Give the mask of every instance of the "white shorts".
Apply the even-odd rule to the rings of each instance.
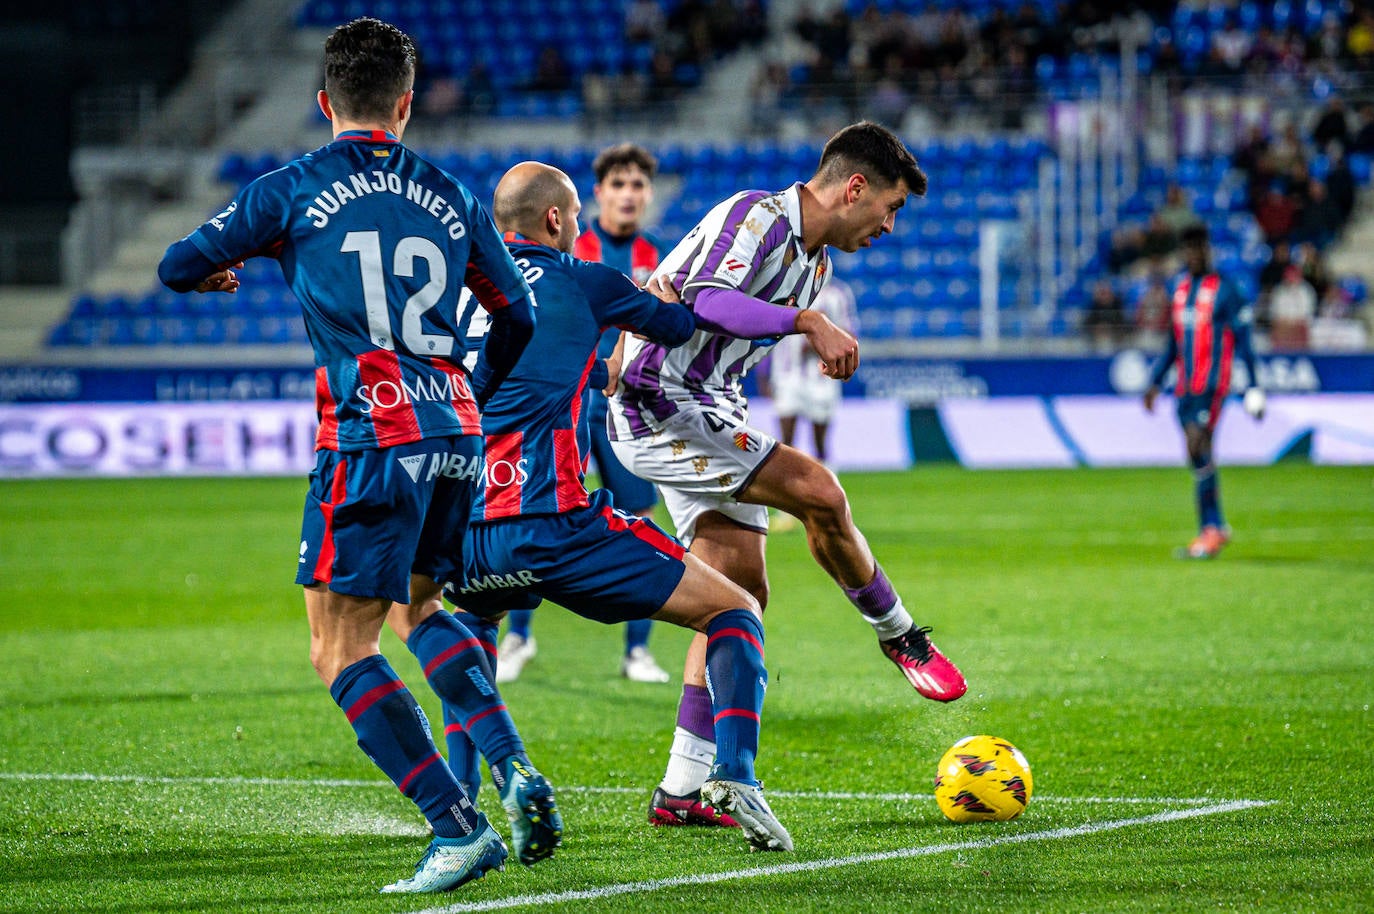
[[[704,406],[687,407],[667,420],[651,437],[612,441],[615,455],[630,472],[657,485],[673,521],[677,538],[690,547],[698,518],[707,511],[717,511],[742,526],[766,533],[769,524],[766,506],[738,502],[734,496],[749,483],[778,444],[777,439],[746,424],[730,414]]]
[[[783,418],[801,416],[816,424],[829,424],[842,396],[841,381],[816,374],[781,376],[773,378],[773,403],[776,414]]]

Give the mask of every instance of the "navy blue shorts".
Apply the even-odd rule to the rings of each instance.
[[[1210,391],[1200,394],[1186,394],[1178,397],[1176,404],[1176,411],[1180,424],[1185,427],[1192,425],[1202,426],[1210,432],[1214,431],[1220,418],[1225,399],[1225,391]]]
[[[331,591],[354,596],[409,602],[411,573],[426,575],[438,581],[450,580],[460,572],[461,548],[477,486],[482,479],[483,437],[472,435],[434,438],[391,447],[350,452],[318,450],[316,465],[311,474],[303,516],[297,584],[326,583]]]
[[[610,490],[614,495],[615,503],[619,508],[639,514],[653,508],[658,500],[655,485],[631,473],[617,458],[608,438],[603,398],[602,414],[599,418],[594,414],[589,417],[590,449],[602,487]]]
[[[651,521],[614,508],[611,492],[601,488],[592,493],[590,507],[552,515],[537,515],[471,525],[464,543],[464,572],[460,583],[451,584],[444,594],[459,607],[482,617],[508,610],[533,608],[545,598],[589,619],[609,624],[650,617],[665,604],[686,571],[683,545]]]

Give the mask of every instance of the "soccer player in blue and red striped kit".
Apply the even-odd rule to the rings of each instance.
[[[503,381],[534,332],[534,297],[483,207],[462,184],[400,143],[412,109],[415,51],[410,38],[390,25],[365,17],[339,27],[326,39],[320,109],[332,123],[334,141],[248,184],[226,210],[168,249],[158,270],[163,282],[177,291],[237,291],[234,266],[257,254],[276,258],[301,307],[316,358],[317,458],[306,499],[296,581],[304,586],[313,664],[356,733],[358,744],[428,819],[435,836],[411,877],[384,887],[383,892],[447,891],[504,864],[508,849],[435,748],[424,713],[379,650],[379,630],[393,604],[403,608],[410,647],[436,694],[473,721],[501,792],[523,863],[552,854],[561,826],[550,785],[532,767],[496,688],[481,643],[449,613],[434,611],[441,583],[456,575],[470,508],[484,471],[479,410]],[[456,318],[463,283],[490,314],[491,331],[469,374]]]
[[[610,265],[643,287],[660,260],[661,244],[641,227],[652,198],[657,161],[647,149],[634,143],[621,143],[602,150],[592,164],[598,213],[576,240],[573,253],[578,259]],[[602,486],[612,492],[618,507],[643,517],[651,516],[658,499],[654,485],[627,471],[613,452],[606,431],[607,397],[598,389],[588,391],[590,449]],[[667,683],[671,679],[647,649],[653,621],[644,619],[626,622],[621,675],[633,681]],[[501,640],[498,682],[514,681],[538,648],[531,633],[532,611],[511,611],[507,616],[507,635]],[[598,350],[599,358],[608,359],[615,353],[620,334],[614,327],[603,334]]]
[[[1189,462],[1193,470],[1199,533],[1180,554],[1188,558],[1203,559],[1216,557],[1232,536],[1222,514],[1213,444],[1213,438],[1230,385],[1234,357],[1239,355],[1248,372],[1249,384],[1243,399],[1244,408],[1256,421],[1264,416],[1265,396],[1258,382],[1251,340],[1252,307],[1244,301],[1235,284],[1212,269],[1207,229],[1199,225],[1185,229],[1180,239],[1187,272],[1177,281],[1171,302],[1169,335],[1165,350],[1156,363],[1144,399],[1145,410],[1152,412],[1166,374],[1172,366],[1176,371],[1175,391],[1177,416],[1184,433]]]
[[[607,327],[620,327],[672,348],[691,337],[697,324],[667,285],[654,290],[668,301],[659,300],[610,267],[572,258],[580,202],[574,185],[563,172],[535,161],[514,166],[497,185],[494,217],[539,301],[539,327],[516,367],[484,413],[489,473],[464,544],[464,573],[445,594],[458,605],[466,625],[494,647],[496,623],[492,620],[511,608],[532,608],[545,598],[589,619],[609,624],[651,617],[695,630],[706,638],[705,664],[711,697],[707,719],[716,741],[715,763],[702,789],[715,809],[740,826],[754,850],[792,850],[792,840],[766,803],[754,769],[766,674],[761,608],[751,595],[684,549],[680,542],[647,519],[618,509],[608,489],[587,493],[583,478],[589,427],[584,409],[586,388],[612,386],[620,371],[614,355],[609,363],[597,357],[597,342]],[[447,727],[450,764],[458,771],[474,756],[459,725]]]

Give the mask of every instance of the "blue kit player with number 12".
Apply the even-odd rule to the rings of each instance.
[[[236,291],[233,267],[252,255],[274,257],[301,305],[316,363],[317,457],[304,512],[297,582],[304,586],[313,665],[357,734],[358,744],[428,819],[435,836],[412,876],[383,888],[391,893],[449,890],[504,864],[507,848],[435,748],[424,713],[379,650],[379,631],[393,604],[403,616],[398,627],[437,695],[478,725],[469,730],[492,766],[523,863],[551,855],[562,827],[548,783],[533,769],[497,690],[481,643],[449,613],[434,610],[441,583],[457,575],[470,507],[485,475],[479,410],[513,367],[535,329],[533,294],[507,251],[489,215],[460,182],[400,144],[414,98],[415,49],[408,36],[386,23],[364,17],[337,28],[325,42],[325,86],[317,101],[333,127],[334,141],[248,184],[226,210],[168,249],[158,271],[165,284],[178,291]],[[466,284],[491,316],[491,331],[470,375],[456,321],[460,288]]]

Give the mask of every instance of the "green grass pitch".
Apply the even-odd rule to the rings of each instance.
[[[0,483],[0,912],[381,912],[486,910],[736,912],[1374,910],[1374,470],[1289,464],[1222,470],[1222,492],[1236,539],[1218,561],[1189,563],[1170,556],[1192,533],[1191,482],[1184,469],[973,472],[943,466],[890,475],[845,474],[856,518],[914,614],[969,677],[970,694],[948,707],[920,699],[876,649],[872,634],[810,559],[800,532],[771,537],[767,659],[771,675],[758,770],[798,849],[790,855],[750,855],[736,832],[650,829],[645,806],[666,758],[678,689],[618,679],[619,633],[546,605],[535,620],[540,654],[505,694],[535,761],[558,787],[567,825],[564,849],[532,870],[514,864],[448,896],[379,896],[379,886],[409,873],[427,841],[417,813],[369,764],[308,664],[306,622],[292,577],[304,480],[33,481]],[[955,827],[941,817],[929,793],[936,760],[959,737],[984,731],[1012,740],[1028,755],[1036,789],[1026,814],[1010,823]],[[410,657],[388,633],[382,645],[435,721],[439,710]],[[686,633],[658,625],[651,646],[667,668],[679,665]],[[489,787],[481,805],[501,819]]]

